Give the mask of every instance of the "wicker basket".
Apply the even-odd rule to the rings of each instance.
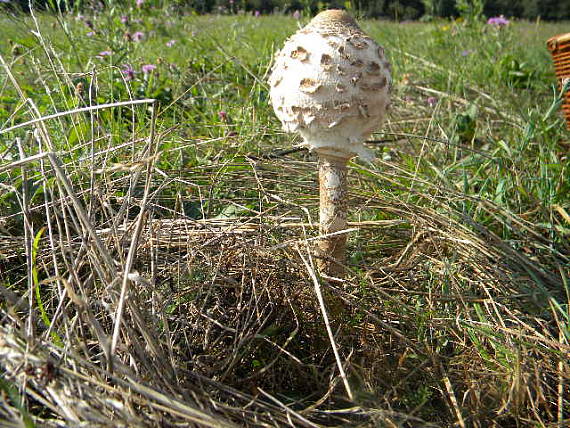
[[[566,79],[570,79],[570,33],[565,33],[548,39],[547,46],[550,51],[551,52],[555,67],[555,73],[561,86]],[[565,100],[562,106],[566,118],[567,128],[570,129],[570,90],[565,93]]]

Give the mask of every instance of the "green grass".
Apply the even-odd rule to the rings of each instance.
[[[452,142],[453,146],[430,142],[417,160],[416,153],[405,153],[401,164],[409,170],[418,172],[432,183],[450,185],[465,193],[492,200],[512,212],[523,214],[541,207],[529,220],[546,226],[547,233],[565,225],[552,223],[552,205],[568,205],[567,168],[559,142],[566,138],[556,111],[546,114],[554,100],[552,67],[544,43],[546,37],[563,31],[563,24],[537,24],[521,22],[501,31],[479,26],[467,27],[453,23],[399,25],[387,22],[364,22],[363,27],[388,50],[394,71],[394,112],[386,131],[424,135]],[[238,134],[231,153],[260,153],[266,142],[279,148],[290,146],[290,136],[278,135],[278,125],[267,104],[267,88],[264,81],[273,53],[296,27],[296,21],[285,17],[186,17],[165,21],[160,14],[139,17],[142,22],[123,25],[119,19],[126,12],[112,11],[93,20],[95,35],[86,37],[90,30],[82,21],[67,18],[61,23],[50,17],[41,17],[42,38],[50,45],[45,47],[28,31],[34,24],[21,18],[13,22],[4,17],[5,39],[3,54],[25,96],[34,101],[41,115],[88,105],[142,98],[157,98],[160,102],[159,127],[163,130],[177,128],[169,137],[168,145],[176,147],[185,134],[195,138],[223,138],[229,131]],[[91,130],[88,122],[75,117],[73,127],[53,124],[56,148],[72,152],[71,158],[82,156],[81,143],[89,138]],[[135,124],[145,123],[145,112],[136,111],[134,119],[125,111],[101,112],[104,127],[112,135],[111,145],[138,131]],[[4,75],[1,118],[8,127],[28,118],[23,114],[10,115],[22,101]],[[160,162],[185,167],[194,154],[174,150]],[[133,81],[124,82],[120,71],[127,63],[137,72]],[[124,32],[144,31],[144,38],[139,42],[127,41]],[[141,73],[140,66],[153,63],[158,68],[148,75]],[[437,106],[428,110],[427,98],[437,98]],[[97,59],[97,53],[112,50],[112,56]],[[212,151],[227,147],[221,142],[210,146]],[[457,145],[467,146],[475,152],[463,153]],[[173,47],[165,47],[168,40],[177,40]],[[219,112],[227,113],[227,120],[220,120]],[[412,149],[420,143],[411,140]]]
[[[121,401],[129,374],[146,387],[240,425],[286,424],[285,404],[315,424],[351,426],[492,426],[552,426],[567,423],[570,411],[568,364],[570,247],[570,180],[568,142],[546,39],[567,29],[567,23],[518,22],[499,30],[480,24],[444,21],[425,24],[364,21],[361,26],[385,48],[393,67],[392,109],[384,127],[370,144],[378,157],[373,163],[351,162],[351,222],[376,221],[350,234],[350,276],[342,286],[330,291],[344,298],[348,309],[340,321],[338,342],[356,399],[347,403],[307,273],[292,242],[303,252],[304,238],[316,235],[309,223],[318,221],[314,160],[308,153],[277,154],[300,140],[283,132],[268,103],[267,77],[273,54],[299,25],[287,16],[178,16],[167,10],[112,9],[80,20],[71,16],[1,17],[0,130],[43,116],[99,104],[151,98],[158,102],[70,114],[0,134],[0,282],[5,299],[0,304],[3,332],[23,338],[30,319],[36,336],[7,342],[16,356],[24,342],[38,350],[38,361],[54,355],[66,369],[68,391],[76,385],[86,403],[96,399],[101,384],[111,400]],[[48,417],[72,420],[44,395],[45,379],[33,374],[26,385],[20,372],[6,361],[11,377],[1,378],[7,397],[1,407],[40,424]],[[191,420],[182,404],[166,403],[136,384],[136,397],[125,411],[97,401],[98,417],[126,423],[150,423],[154,411],[172,423]],[[106,337],[112,337],[124,266],[132,243],[137,249],[116,358],[126,366],[110,375]],[[56,154],[73,189],[70,193],[47,158],[2,171],[2,166],[47,150]],[[136,72],[130,81],[122,71],[128,64]],[[252,401],[251,413],[234,409]],[[142,65],[156,65],[150,73],[142,73]],[[136,31],[145,33],[140,41],[131,40]],[[199,406],[185,400],[192,393]],[[94,421],[86,412],[78,420]],[[89,229],[98,230],[99,245]]]

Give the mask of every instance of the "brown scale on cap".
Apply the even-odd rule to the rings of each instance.
[[[355,20],[343,10],[331,9],[332,10],[327,10],[320,13],[304,28],[310,30],[322,31],[336,33],[340,33],[352,35],[365,35],[358,26]]]
[[[291,58],[297,59],[301,61],[307,61],[310,54],[302,47],[300,46],[291,52]]]

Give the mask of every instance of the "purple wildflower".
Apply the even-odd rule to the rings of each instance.
[[[87,37],[91,37],[95,35],[95,32],[93,31],[91,31],[87,33],[86,34]]]
[[[127,16],[121,16],[120,21],[124,24],[128,24],[129,22],[129,17]]]
[[[433,108],[437,104],[438,100],[436,97],[431,96],[429,97],[428,97],[426,101],[429,106]]]
[[[144,33],[140,31],[138,31],[132,34],[132,39],[135,41],[139,41],[143,39],[144,37]]]
[[[293,14],[293,18],[297,20],[299,20],[301,18],[301,14],[299,10],[295,10],[295,12]]]
[[[85,19],[87,20],[84,20],[85,25],[89,28],[92,29],[94,28],[93,24],[91,20]]]
[[[168,40],[170,41],[166,42],[166,46],[168,47],[172,47],[176,42],[176,40],[172,39],[173,40]]]
[[[142,66],[141,69],[144,74],[148,74],[152,72],[152,71],[156,69],[156,65],[152,64],[146,64]]]
[[[140,8],[144,3],[144,0],[136,0],[136,6]]]
[[[220,120],[226,122],[228,117],[227,112],[223,111],[219,111],[218,114],[218,116]]]
[[[261,12],[259,10],[255,10],[254,15],[255,17],[259,17],[261,16]]]
[[[111,56],[112,55],[112,51],[106,50],[107,51],[102,51],[96,56],[99,58],[103,58],[107,56]]]
[[[125,79],[125,80],[129,81],[134,79],[135,75],[135,70],[129,65],[127,63],[121,71]]]
[[[473,51],[471,50],[466,49],[461,52],[461,56],[465,57],[473,53]]]
[[[501,27],[509,25],[510,21],[507,19],[502,15],[501,15],[497,17],[492,17],[488,19],[487,24],[490,25],[500,28]]]

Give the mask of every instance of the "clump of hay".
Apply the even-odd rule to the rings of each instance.
[[[313,162],[297,158],[249,159],[158,177],[150,166],[155,158],[147,158],[134,177],[126,167],[102,172],[107,188],[89,189],[76,181],[72,187],[69,173],[54,156],[44,167],[44,179],[58,179],[44,203],[25,207],[27,233],[3,235],[0,362],[4,371],[0,411],[5,420],[31,419],[43,425],[169,425],[188,423],[203,426],[303,426],[399,423],[411,426],[454,423],[477,426],[493,422],[508,423],[513,414],[541,420],[559,420],[559,407],[568,403],[567,343],[560,334],[564,319],[554,297],[562,289],[560,275],[543,267],[556,265],[562,257],[536,237],[529,225],[519,221],[522,253],[453,207],[454,193],[436,199],[427,191],[410,192],[415,204],[382,192],[383,182],[394,182],[395,170],[370,170],[350,195],[361,207],[359,216],[382,212],[385,219],[352,221],[355,237],[349,242],[355,255],[347,280],[325,290],[343,300],[348,312],[344,320],[331,320],[337,341],[331,345],[325,332],[321,310],[315,297],[310,245],[316,237]],[[333,351],[336,345],[357,404],[347,402]],[[193,206],[201,206],[211,217],[197,219],[185,214]],[[480,209],[493,210],[498,219],[511,215],[482,200]],[[181,182],[192,185],[192,192],[171,193]],[[223,187],[208,179],[213,175],[223,177]],[[126,189],[122,198],[114,196],[118,188]]]

